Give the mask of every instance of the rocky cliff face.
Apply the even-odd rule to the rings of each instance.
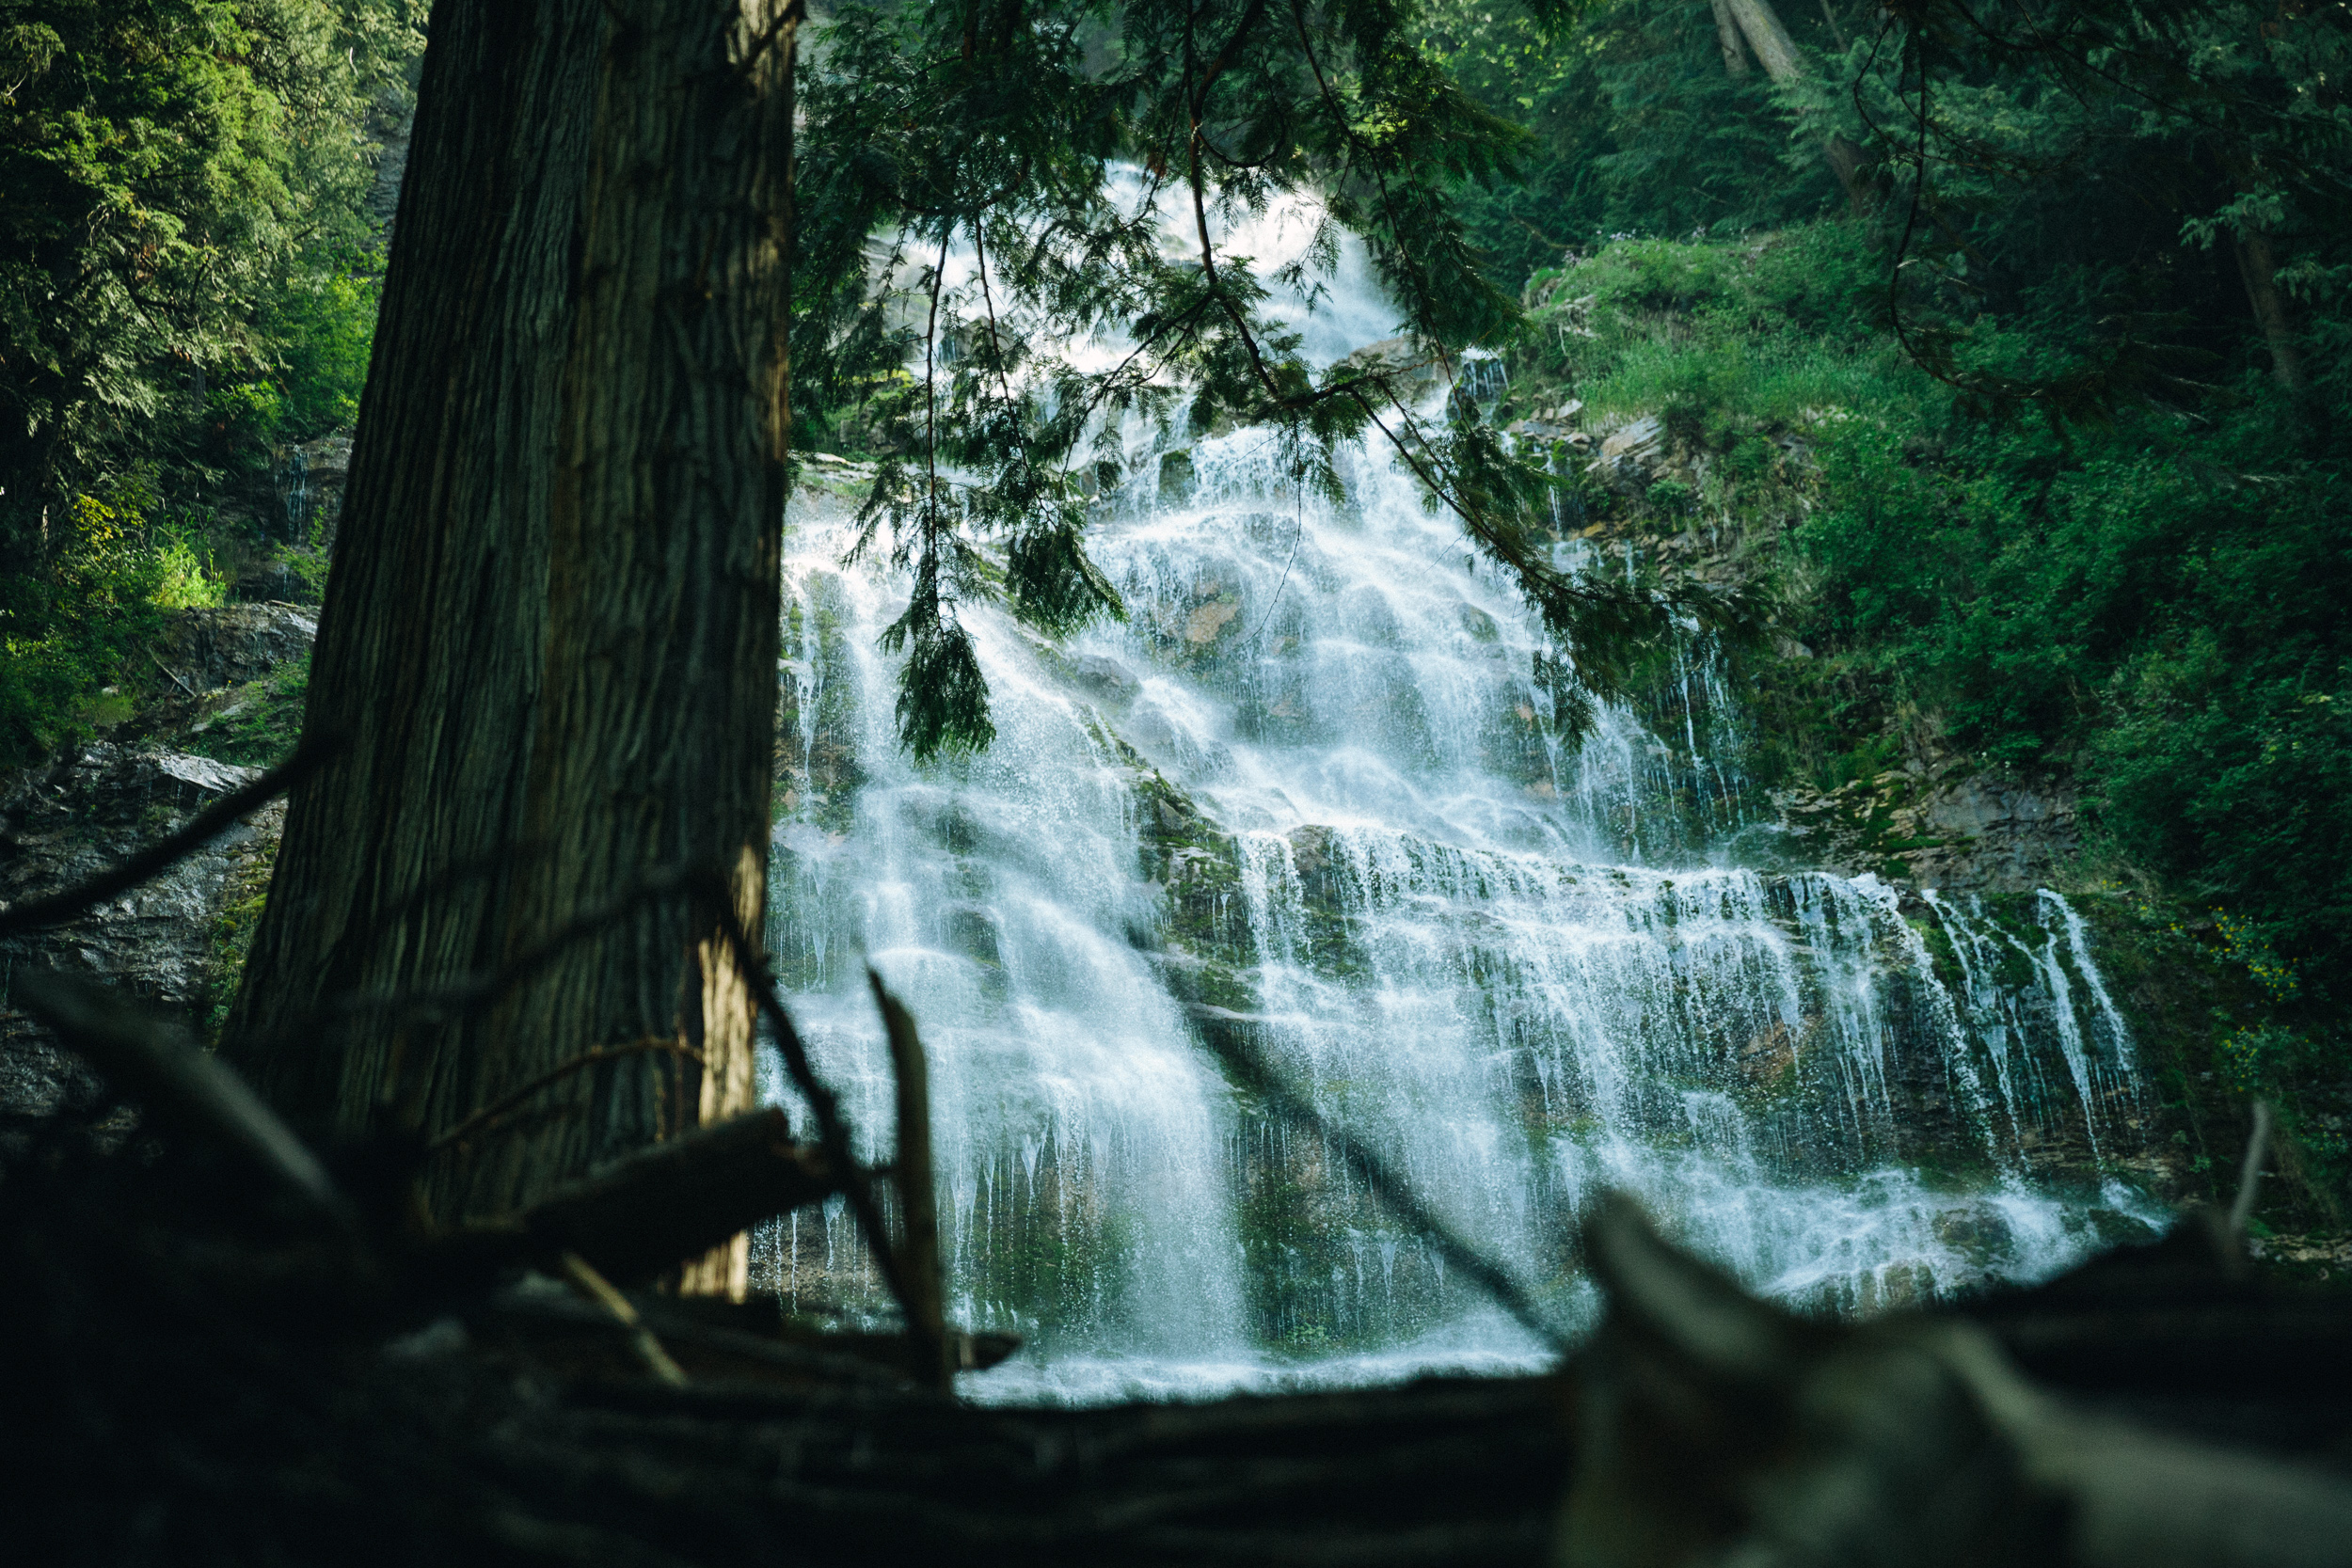
[[[2035,783],[1954,768],[1934,773],[1924,768],[1890,771],[1829,791],[1793,788],[1772,795],[1788,855],[1818,867],[1854,876],[1867,870],[1912,887],[1970,893],[2023,893],[2060,881],[2082,847],[2074,793],[2064,780]]]
[[[292,605],[261,604],[183,612],[150,657],[169,679],[161,695],[111,733],[7,783],[0,796],[0,898],[15,905],[69,888],[176,830],[198,811],[259,775],[260,769],[199,754],[197,749],[239,717],[258,685],[308,654],[316,623]],[[227,998],[267,879],[283,819],[283,802],[271,804],[161,876],[64,926],[0,942],[0,1121],[41,1114],[90,1086],[86,1072],[7,1002],[6,977],[24,968],[51,968],[99,976],[156,1006],[180,1013],[202,1035]]]

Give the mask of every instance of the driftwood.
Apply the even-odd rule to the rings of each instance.
[[[1559,1561],[1573,1568],[1635,1568],[1706,1560],[1785,1564],[2063,1564],[2085,1568],[2186,1568],[2192,1564],[2281,1568],[2344,1563],[2352,1548],[2352,1481],[2103,1415],[2028,1382],[1988,1325],[1955,1314],[1897,1318],[1857,1327],[1803,1321],[1748,1296],[1728,1279],[1661,1242],[1629,1200],[1610,1201],[1586,1227],[1586,1254],[1610,1293],[1612,1312],[1600,1338],[1575,1365],[1580,1465],[1562,1519]],[[2130,1314],[2092,1270],[2035,1301],[2031,1293],[1992,1312],[2029,1339],[2053,1299],[2104,1302],[2111,1316]],[[2182,1243],[2168,1258],[2126,1259],[2107,1271],[2177,1270]],[[2352,1323],[2336,1307],[2339,1345]]]

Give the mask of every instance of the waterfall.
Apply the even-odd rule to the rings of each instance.
[[[1346,453],[1343,504],[1290,486],[1264,436],[1245,430],[1193,442],[1182,466],[1138,442],[1127,483],[1103,499],[1092,546],[1130,614],[1054,643],[985,609],[964,611],[993,694],[996,743],[979,757],[917,767],[894,742],[894,663],[875,649],[905,590],[881,566],[841,567],[850,506],[804,489],[790,514],[785,738],[791,773],[776,829],[771,937],[796,1017],[875,1161],[890,1158],[887,1061],[862,973],[869,962],[911,1006],[929,1045],[951,1318],[1025,1336],[1014,1363],[964,1380],[975,1398],[1089,1400],[1380,1379],[1433,1368],[1534,1366],[1540,1349],[1379,1204],[1337,1148],[1238,1093],[1203,1040],[1243,1037],[1573,1329],[1597,1311],[1579,1259],[1575,1217],[1603,1189],[1634,1192],[1674,1233],[1757,1288],[1802,1308],[1859,1313],[2043,1274],[2160,1220],[2115,1163],[2137,1134],[2133,1043],[2075,911],[2055,892],[2005,901],[1903,895],[1875,878],[1756,869],[1724,847],[1747,817],[1738,705],[1702,641],[1677,650],[1673,700],[1658,714],[1608,709],[1581,747],[1552,735],[1535,665],[1544,639],[1520,600],[1377,450]],[[800,1311],[872,1320],[886,1305],[839,1206],[773,1226],[756,1240],[755,1278]]]

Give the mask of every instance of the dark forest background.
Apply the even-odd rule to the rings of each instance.
[[[1375,7],[1406,24],[1420,53],[1507,126],[1508,157],[1451,175],[1452,214],[1508,309],[1484,311],[1474,329],[1514,370],[1497,421],[1581,402],[1583,425],[1661,419],[1677,463],[1643,496],[1584,484],[1576,507],[1668,535],[1704,526],[1770,606],[1770,631],[1731,654],[1757,704],[1761,783],[1827,790],[1924,755],[2078,788],[2091,832],[2082,879],[2124,889],[2239,969],[2262,1010],[2233,1035],[2248,1085],[2338,1064],[2352,904],[2352,512],[2343,480],[2352,420],[2351,8],[2296,1],[2050,0],[1981,6],[1781,0],[1782,55],[1768,61],[1706,0],[1441,0]],[[139,652],[171,610],[223,602],[259,556],[316,578],[326,545],[272,509],[290,451],[357,419],[383,261],[386,148],[398,146],[427,25],[423,0],[6,0],[0,26],[0,764],[28,766],[119,720],[152,674]],[[866,412],[903,345],[855,334],[860,161],[850,70],[910,10],[823,8],[803,68],[816,113],[803,146],[797,440],[811,449],[891,456]],[[299,680],[275,692],[284,722],[248,721],[232,739],[256,762],[292,738]],[[1120,49],[1088,6],[1057,6],[1080,63]]]

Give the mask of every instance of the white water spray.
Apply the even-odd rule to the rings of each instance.
[[[965,610],[993,696],[997,742],[978,759],[918,768],[894,743],[894,664],[874,650],[905,591],[879,567],[839,568],[848,508],[804,494],[792,512],[790,682],[802,773],[777,831],[773,940],[803,1029],[877,1160],[887,1160],[888,1071],[861,971],[869,960],[911,1006],[930,1046],[952,1316],[1028,1338],[1013,1365],[965,1380],[977,1398],[1089,1400],[1387,1378],[1427,1368],[1534,1366],[1539,1349],[1378,1203],[1335,1148],[1232,1092],[1203,1038],[1236,1032],[1571,1325],[1596,1309],[1575,1255],[1576,1215],[1606,1188],[1632,1191],[1677,1235],[1764,1291],[1807,1308],[1865,1311],[2057,1269],[2153,1212],[2100,1166],[2117,1137],[2108,1103],[2132,1086],[2131,1039],[2096,969],[2079,915],[2052,892],[2006,917],[1926,895],[1951,946],[1955,995],[1896,891],[1874,879],[1756,872],[1711,856],[1740,818],[1739,716],[1703,644],[1679,651],[1678,705],[1657,729],[1613,709],[1580,749],[1550,735],[1534,670],[1543,637],[1516,595],[1378,451],[1347,453],[1345,504],[1297,494],[1256,432],[1197,442],[1184,486],[1161,494],[1154,453],[1103,508],[1092,548],[1127,600],[1129,620],[1049,645],[988,610]],[[759,1275],[797,1308],[872,1316],[883,1304],[844,1214],[831,1211],[766,1232]],[[2070,1136],[2088,1146],[2071,1180],[2031,1156]]]

